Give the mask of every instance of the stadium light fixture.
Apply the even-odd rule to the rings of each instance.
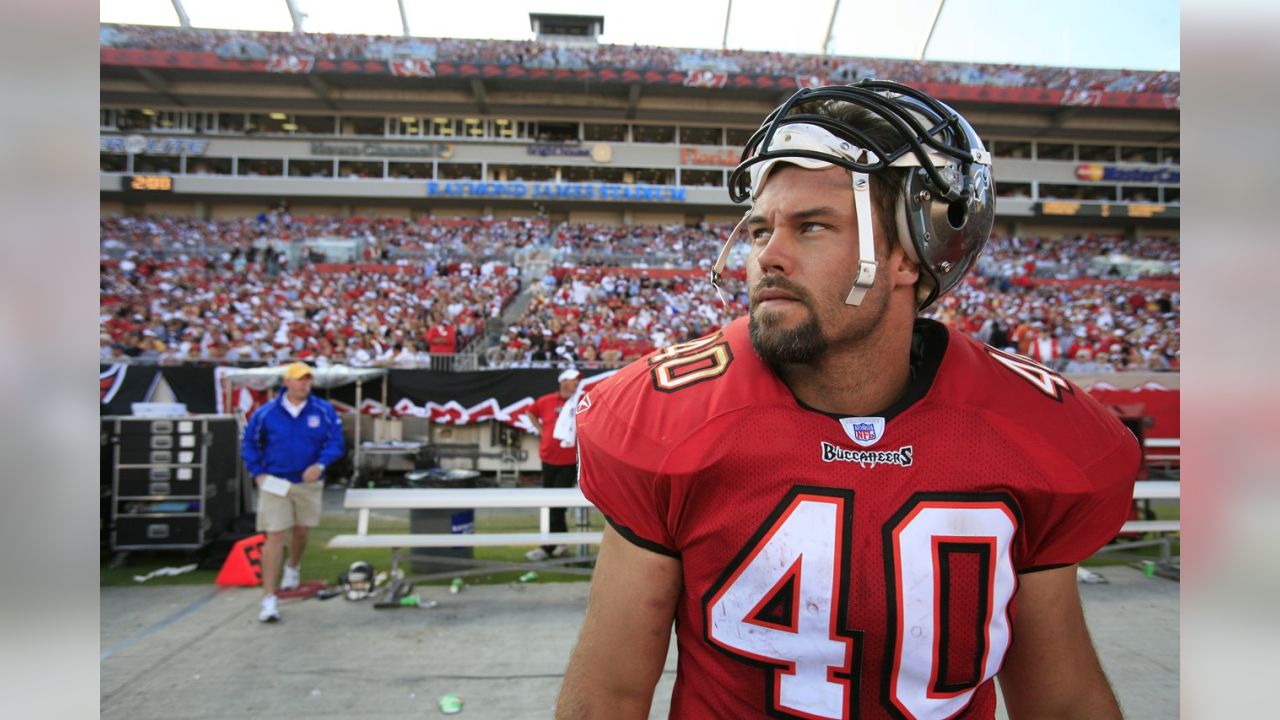
[[[299,128],[298,124],[291,122],[286,122],[281,125],[281,128],[286,131],[291,132],[297,131]]]
[[[282,112],[273,112],[269,114],[269,118],[273,120],[283,120],[287,119],[287,115]]]
[[[141,112],[146,116],[155,116],[157,113],[155,109],[149,108],[143,108]]]
[[[942,10],[946,0],[938,0],[927,36],[924,41],[916,58],[917,63],[923,61],[924,57],[931,42],[934,33]]]

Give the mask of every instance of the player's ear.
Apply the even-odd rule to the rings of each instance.
[[[911,259],[900,245],[895,244],[890,253],[888,265],[889,274],[894,287],[914,287],[920,276],[919,264]]]

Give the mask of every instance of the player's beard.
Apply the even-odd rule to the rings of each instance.
[[[753,289],[749,306],[749,337],[755,351],[764,361],[774,364],[783,363],[803,364],[813,362],[827,350],[828,344],[821,331],[816,310],[809,295],[797,286],[782,278],[764,278]],[[804,307],[808,316],[800,325],[790,328],[781,327],[782,321],[777,312],[759,312],[757,296],[760,291],[774,288],[781,289],[794,296]]]

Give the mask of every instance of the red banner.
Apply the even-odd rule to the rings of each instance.
[[[398,77],[433,77],[435,73],[432,63],[428,60],[422,59],[403,59],[388,62],[388,67],[392,74]]]
[[[1108,388],[1101,382],[1087,390],[1094,398],[1107,405],[1134,405],[1142,407],[1139,414],[1147,416],[1151,422],[1145,429],[1145,438],[1180,438],[1180,390],[1159,389],[1148,387],[1125,390]]]
[[[279,55],[270,57],[266,64],[266,71],[274,73],[301,74],[310,73],[315,63],[315,58],[309,56]]]
[[[727,81],[728,74],[723,72],[717,72],[709,70],[690,70],[686,76],[683,83],[685,86],[694,87],[719,88],[724,87]]]

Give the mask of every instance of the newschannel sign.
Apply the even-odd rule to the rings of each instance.
[[[542,199],[547,200],[575,200],[649,202],[687,202],[687,188],[677,186],[636,184],[591,183],[461,181],[429,181],[425,184],[427,197]]]
[[[315,156],[333,157],[342,156],[385,157],[408,157],[450,159],[454,152],[454,145],[446,143],[411,144],[370,142],[341,144],[321,142],[310,142],[310,155]]]

